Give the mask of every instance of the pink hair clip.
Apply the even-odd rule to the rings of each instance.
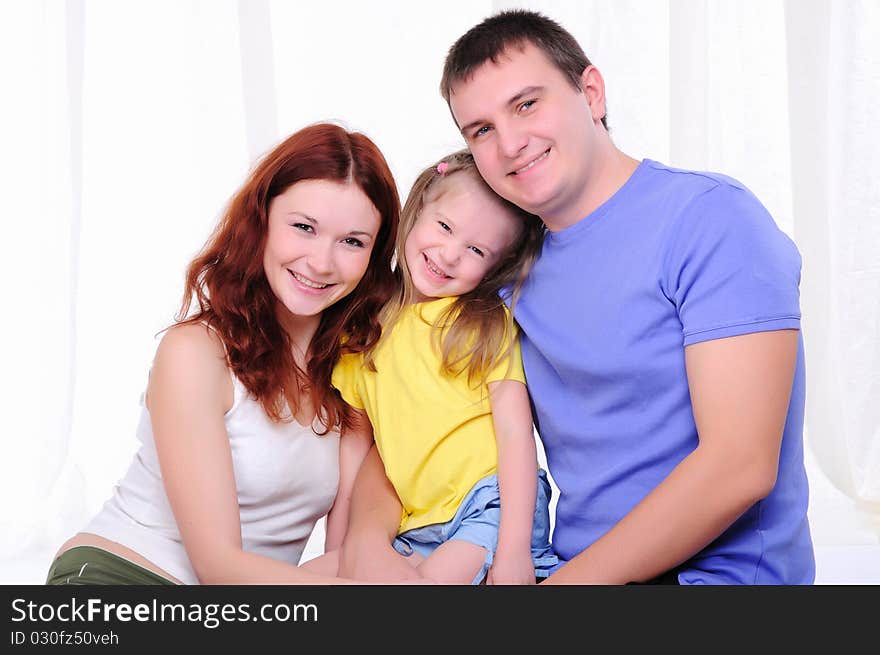
[[[449,166],[448,162],[440,162],[436,167],[436,172],[440,175],[444,175],[447,171]]]

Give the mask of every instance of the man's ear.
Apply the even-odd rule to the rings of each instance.
[[[595,123],[600,121],[606,116],[606,104],[604,80],[599,70],[595,66],[591,65],[586,67],[580,77],[581,88],[591,109],[592,117]]]

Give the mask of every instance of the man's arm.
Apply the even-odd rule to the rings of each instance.
[[[685,349],[686,368],[699,446],[613,528],[551,576],[544,584],[618,584],[648,580],[682,563],[715,539],[753,504],[770,493],[775,485],[782,435],[788,409],[798,349],[798,333],[795,329],[756,333],[692,344]]]
[[[415,580],[420,577],[407,560],[392,548],[391,543],[396,535],[400,522],[402,507],[396,492],[387,477],[375,443],[361,465],[355,480],[350,502],[348,529],[340,551],[339,575],[365,581],[386,582],[390,579]]]

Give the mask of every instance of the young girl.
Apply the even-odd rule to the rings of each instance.
[[[340,439],[339,428],[352,424],[351,412],[330,388],[331,373],[341,351],[356,352],[372,345],[380,336],[378,313],[394,289],[391,262],[400,206],[393,177],[380,151],[366,136],[322,123],[296,132],[267,155],[232,199],[218,229],[189,268],[179,320],[162,338],[149,378],[137,435],[143,446],[98,516],[62,546],[50,569],[47,584],[299,584],[337,582],[296,566],[317,519],[327,514],[327,547],[339,545],[346,523],[348,489],[371,442],[354,432]]]
[[[378,346],[364,353],[343,356],[333,373],[333,383],[347,402],[368,417],[385,470],[404,509],[394,546],[426,580],[443,583],[501,583],[532,584],[557,562],[549,548],[549,485],[543,471],[538,472],[532,420],[514,324],[502,295],[514,301],[542,242],[544,225],[494,194],[481,178],[470,154],[463,150],[445,158],[419,175],[402,212],[397,244],[399,288],[382,312],[383,334]]]

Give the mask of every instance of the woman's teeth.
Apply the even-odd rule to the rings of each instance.
[[[321,284],[304,277],[297,273],[290,270],[291,275],[299,282],[305,286],[316,289],[322,289],[331,286],[328,284]]]

